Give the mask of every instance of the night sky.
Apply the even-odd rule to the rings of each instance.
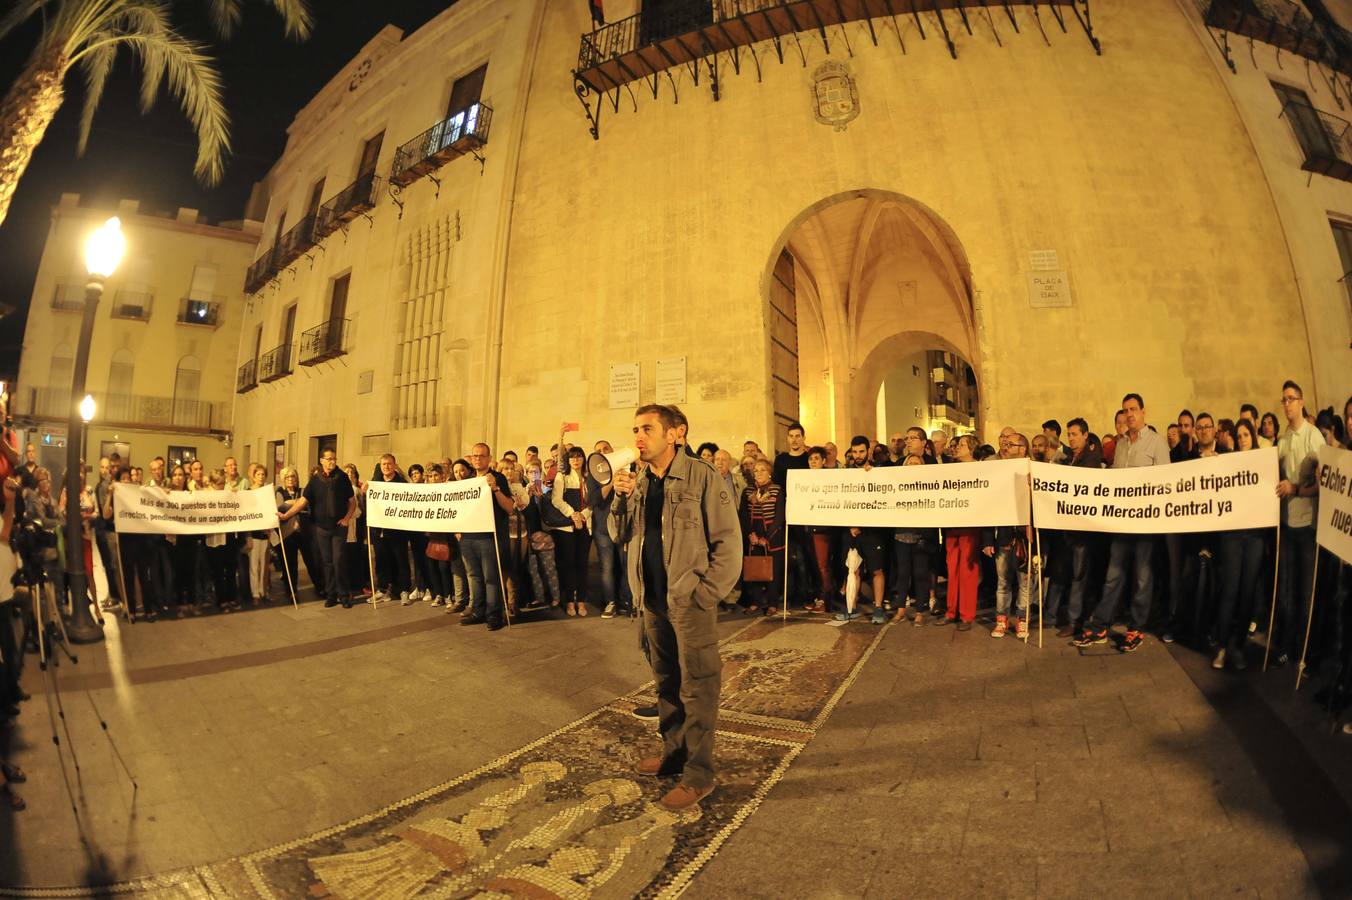
[[[76,157],[77,125],[83,98],[83,76],[77,68],[67,76],[65,101],[29,164],[0,233],[0,301],[19,310],[0,321],[0,378],[12,379],[17,372],[25,319],[50,219],[50,209],[64,192],[79,193],[111,208],[119,198],[140,199],[142,210],[174,211],[181,207],[199,208],[212,222],[241,217],[251,189],[285,149],[286,129],[296,112],[387,23],[412,32],[455,0],[385,0],[375,3],[352,0],[310,0],[316,23],[308,42],[287,41],[280,20],[268,3],[244,2],[244,21],[227,43],[216,38],[202,15],[203,3],[175,2],[175,21],[182,33],[211,44],[224,82],[233,149],[221,184],[207,189],[192,177],[197,142],[175,99],[165,91],[150,114],[141,115],[138,102],[139,70],[133,68],[132,55],[124,52],[104,94],[84,158]],[[0,42],[0,91],[7,91],[26,61],[39,32],[31,26]]]

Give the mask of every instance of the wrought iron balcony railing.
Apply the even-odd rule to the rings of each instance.
[[[148,321],[151,311],[153,295],[149,292],[118,289],[115,295],[110,314],[114,318]]]
[[[1314,20],[1303,6],[1289,0],[1198,0],[1203,6],[1204,23],[1209,27],[1243,36],[1281,49],[1300,57],[1327,65],[1346,74],[1352,74],[1352,35],[1342,29]],[[1220,48],[1233,72],[1235,67],[1227,41]]]
[[[348,320],[344,318],[332,318],[302,333],[299,349],[299,364],[308,366],[317,364],[342,355],[347,352],[345,344]]]
[[[1283,108],[1282,116],[1288,120],[1301,147],[1304,157],[1301,168],[1306,171],[1322,174],[1344,181],[1352,181],[1352,123],[1297,101],[1289,101]]]
[[[843,41],[846,51],[853,56],[848,30],[832,27],[863,21],[874,47],[888,25],[900,33],[899,20],[911,20],[922,40],[933,34],[941,37],[953,59],[959,55],[955,37],[961,28],[971,35],[978,25],[996,31],[1002,13],[1013,34],[1021,30],[1015,7],[1032,7],[1035,25],[1045,33],[1055,23],[1064,32],[1072,22],[1081,26],[1096,54],[1102,50],[1090,17],[1090,0],[767,0],[671,0],[660,7],[614,21],[582,36],[574,75],[575,91],[585,108],[593,137],[599,139],[599,119],[607,93],[616,113],[620,107],[620,90],[634,82],[645,82],[656,99],[665,72],[674,97],[677,84],[668,71],[685,65],[697,87],[706,73],[715,101],[720,98],[720,55],[739,74],[744,61],[754,63],[759,78],[762,56],[749,52],[743,60],[742,48],[769,40],[780,63],[796,49],[807,66],[799,35],[817,36],[829,55],[833,44]],[[1051,13],[1044,28],[1042,12]],[[588,93],[597,97],[595,110]]]
[[[219,327],[220,322],[220,313],[223,298],[217,296],[213,299],[181,298],[176,321],[180,324],[202,326],[213,328]]]
[[[247,270],[245,285],[245,292],[249,294],[255,293],[267,284],[278,271],[276,247],[266,249]]]
[[[421,134],[399,147],[396,152],[390,176],[391,183],[400,188],[433,171],[456,157],[469,153],[482,161],[481,149],[487,142],[493,110],[485,104],[476,102],[438,122]]]
[[[256,388],[258,384],[256,360],[250,360],[244,364],[240,366],[237,372],[236,392],[240,394],[246,393]]]
[[[53,310],[62,311],[82,312],[84,310],[86,289],[84,285],[73,283],[59,283],[54,292],[51,305]]]
[[[201,432],[225,432],[229,430],[229,411],[226,403],[191,399],[94,391],[97,423],[110,426]],[[66,421],[70,415],[71,399],[69,386],[61,387],[34,387],[21,392],[15,397],[14,415],[34,420]]]
[[[316,215],[312,214],[304,217],[282,236],[276,247],[276,264],[278,269],[285,268],[315,245],[314,227],[316,220]]]
[[[287,343],[270,350],[259,358],[257,369],[257,379],[259,383],[268,383],[284,377],[292,372],[292,358],[291,345]]]
[[[377,195],[381,179],[372,171],[359,176],[355,181],[329,200],[320,208],[315,225],[315,240],[321,239],[359,215],[363,214],[375,206]]]

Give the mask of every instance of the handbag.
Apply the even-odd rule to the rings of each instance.
[[[759,583],[773,582],[774,578],[773,559],[764,548],[759,548],[763,551],[759,556],[755,552],[757,548],[753,547],[749,553],[743,557],[742,578],[744,582]]]
[[[450,551],[450,546],[448,541],[432,539],[428,541],[425,550],[425,554],[428,558],[439,561],[449,561],[451,556]]]

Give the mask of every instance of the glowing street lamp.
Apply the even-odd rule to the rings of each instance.
[[[72,374],[67,452],[66,509],[66,554],[67,576],[71,591],[73,612],[68,631],[71,640],[83,644],[103,639],[103,631],[91,615],[88,585],[83,563],[80,499],[84,486],[82,451],[85,445],[88,423],[94,418],[95,406],[93,397],[84,393],[89,352],[97,307],[107,279],[114,273],[124,254],[126,243],[119,219],[113,216],[89,236],[85,245],[85,262],[89,277],[87,285],[81,326]]]

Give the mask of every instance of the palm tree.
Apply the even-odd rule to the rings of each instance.
[[[85,77],[85,100],[79,125],[78,153],[84,152],[94,114],[119,50],[131,50],[142,74],[140,97],[143,112],[152,106],[166,81],[196,132],[199,144],[194,173],[207,185],[219,182],[230,145],[228,115],[223,105],[221,80],[206,47],[181,35],[170,21],[168,0],[11,0],[13,6],[0,16],[0,40],[37,15],[42,19],[40,35],[26,66],[0,102],[0,224],[4,223],[15,189],[64,98],[64,81],[71,69],[78,66]],[[306,39],[312,26],[307,0],[267,0],[282,17],[287,34],[294,39]],[[241,0],[206,0],[212,24],[220,36],[228,37],[241,17]]]

